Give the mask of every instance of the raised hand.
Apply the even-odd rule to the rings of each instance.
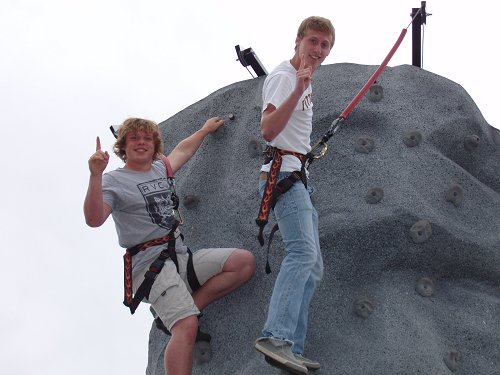
[[[312,72],[312,68],[310,66],[306,66],[305,60],[305,56],[303,53],[301,56],[301,60],[299,68],[297,71],[296,76],[296,89],[301,93],[303,93],[308,87],[311,81]]]
[[[96,150],[94,154],[90,158],[88,162],[90,171],[92,175],[102,174],[106,168],[108,164],[109,160],[109,155],[107,151],[102,151],[101,148],[100,138],[98,136],[96,139]]]

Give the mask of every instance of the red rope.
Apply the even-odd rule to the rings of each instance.
[[[352,110],[354,108],[376,80],[388,63],[396,51],[399,47],[406,34],[407,29],[403,29],[399,37],[387,56],[379,67],[354,98],[338,117],[346,119]]]

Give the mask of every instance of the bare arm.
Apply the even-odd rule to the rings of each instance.
[[[177,144],[177,145],[168,156],[170,162],[174,173],[180,169],[196,152],[199,148],[207,135],[216,131],[224,124],[224,120],[218,117],[214,117],[207,120],[203,126],[197,131]]]
[[[91,227],[99,227],[104,223],[111,213],[111,208],[103,202],[102,187],[102,175],[109,161],[109,155],[107,151],[103,152],[101,149],[100,140],[97,136],[96,143],[96,152],[90,157],[89,162],[90,176],[88,188],[84,203],[84,214],[87,225]]]
[[[287,99],[277,108],[271,104],[267,104],[267,107],[262,114],[261,121],[261,134],[266,141],[272,141],[284,129],[290,118],[297,103],[302,94],[296,95],[294,90]]]
[[[294,89],[281,105],[277,108],[273,105],[266,102],[267,106],[262,115],[261,120],[261,134],[266,141],[272,141],[286,126],[296,106],[302,95],[309,85],[311,80],[312,71],[310,67],[305,67],[305,59],[302,57],[300,65],[296,75],[296,84]]]

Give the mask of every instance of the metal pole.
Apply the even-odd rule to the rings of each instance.
[[[412,12],[411,16],[413,20],[412,25],[412,65],[417,67],[421,67],[421,31],[422,19],[421,12],[418,11],[423,8],[412,8]]]

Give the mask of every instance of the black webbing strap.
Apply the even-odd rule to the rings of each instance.
[[[189,248],[188,247],[188,252],[187,273],[187,279],[193,293],[201,287],[194,268],[193,261],[193,255]]]
[[[161,271],[165,263],[168,258],[172,259],[178,271],[178,262],[173,259],[177,255],[172,256],[170,250],[165,248],[160,254],[157,259],[153,262],[148,270],[144,275],[144,279],[135,294],[131,304],[129,305],[132,315],[140,303],[144,298],[148,299],[152,287],[157,276]],[[188,249],[187,251],[188,255],[187,270],[187,278],[190,286],[193,293],[201,287],[195,272],[193,262],[193,253]],[[174,254],[176,254],[174,249]]]
[[[148,298],[153,284],[157,276],[162,269],[166,260],[170,257],[168,250],[162,250],[159,256],[151,265],[147,272],[145,273],[143,281],[136,292],[131,302],[128,306],[130,309],[133,315],[138,306],[144,298]]]

